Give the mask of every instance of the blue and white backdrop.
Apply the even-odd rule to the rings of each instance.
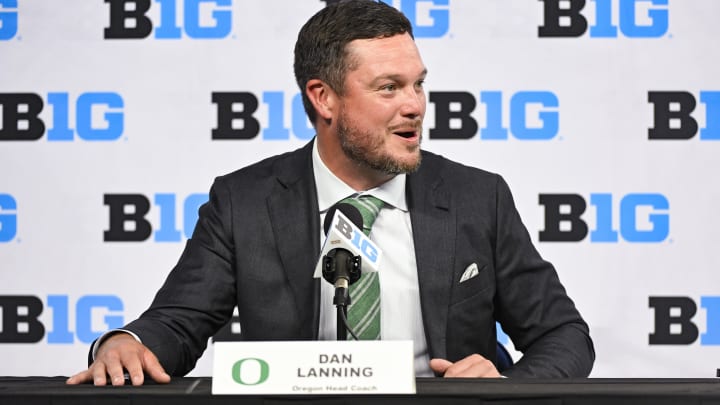
[[[598,355],[593,377],[713,377],[720,363],[720,259],[718,243],[720,192],[715,174],[720,173],[720,46],[720,2],[713,0],[388,0],[414,22],[417,41],[429,71],[425,148],[464,163],[503,174],[513,190],[521,214],[540,252],[556,265],[562,280],[590,325]],[[303,112],[292,72],[292,52],[296,33],[305,20],[327,3],[319,0],[72,0],[58,1],[0,0],[0,358],[0,375],[68,375],[83,368],[88,344],[98,335],[141,314],[179,256],[213,178],[273,154],[297,148],[314,135]],[[211,368],[211,348],[192,373],[207,376]]]

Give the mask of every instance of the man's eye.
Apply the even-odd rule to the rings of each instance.
[[[381,89],[387,91],[394,91],[396,90],[396,86],[393,84],[389,84],[382,86]]]

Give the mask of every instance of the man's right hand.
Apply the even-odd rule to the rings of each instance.
[[[120,386],[125,384],[124,371],[128,372],[132,385],[143,385],[145,373],[157,383],[170,383],[170,376],[166,373],[155,355],[145,346],[129,334],[120,332],[107,338],[98,349],[95,360],[88,369],[72,376],[65,383],[74,385],[92,381],[97,386],[106,385],[109,376],[112,385]]]

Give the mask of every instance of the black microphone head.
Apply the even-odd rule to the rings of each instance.
[[[363,228],[363,222],[362,215],[358,209],[354,206],[348,203],[339,203],[332,206],[328,211],[325,217],[323,225],[325,235],[327,235],[336,211],[338,210],[344,214],[355,226],[362,230]]]

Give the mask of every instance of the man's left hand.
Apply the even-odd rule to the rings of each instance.
[[[445,377],[474,377],[495,378],[502,377],[493,363],[489,360],[478,354],[473,354],[454,363],[444,359],[431,359],[430,364],[431,369],[436,373]]]

